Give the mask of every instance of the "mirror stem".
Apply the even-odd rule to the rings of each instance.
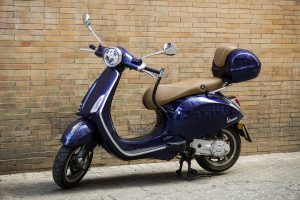
[[[143,56],[142,55],[142,59],[148,57],[155,55],[161,54],[165,51],[162,50],[151,54],[150,54]]]
[[[92,29],[91,26],[88,26],[89,31],[91,32],[98,41],[100,44],[101,45],[102,45],[102,41],[101,40],[95,33]]]

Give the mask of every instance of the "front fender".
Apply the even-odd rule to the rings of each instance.
[[[96,130],[96,129],[92,123],[87,120],[83,118],[80,118],[70,124],[64,131],[60,141],[63,145],[73,147],[79,146],[83,144],[87,144],[93,141],[93,134]]]

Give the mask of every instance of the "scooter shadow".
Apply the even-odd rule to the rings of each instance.
[[[167,184],[171,182],[173,183],[185,181],[181,176],[176,175],[176,174],[177,173],[169,171],[171,172],[157,172],[138,174],[129,174],[118,176],[109,177],[101,178],[102,177],[97,178],[89,179],[82,182],[78,188],[78,190],[92,189],[95,188],[100,189],[98,188],[107,189],[118,188],[139,187],[155,185],[162,185]],[[200,177],[195,179],[195,180],[203,178],[207,178],[213,176],[219,175],[221,174],[203,172],[199,172],[204,176],[200,176]]]
[[[81,181],[76,187],[68,189],[62,189],[55,184],[52,180],[47,178],[47,180],[32,182],[33,181],[27,182],[17,183],[12,187],[6,187],[2,188],[5,193],[10,196],[12,195],[15,197],[25,197],[29,198],[47,195],[49,197],[53,196],[70,194],[71,195],[83,193],[88,192],[99,191],[107,191],[116,189],[125,188],[145,187],[154,185],[156,186],[168,184],[176,184],[180,182],[185,181],[182,177],[176,175],[174,171],[167,171],[163,172],[152,172],[139,174],[133,173],[122,175],[112,174],[110,177],[110,174],[104,175],[95,173],[91,174],[86,178]],[[205,181],[209,180],[209,177],[222,175],[222,173],[217,174],[213,173],[208,173],[204,171],[198,171],[204,175],[193,180],[191,182],[197,181],[200,183],[205,180]]]
[[[47,195],[52,196],[52,195],[67,194],[87,192],[91,192],[96,190],[100,190],[104,191],[107,190],[111,190],[121,188],[128,188],[141,187],[155,185],[157,186],[171,183],[175,184],[179,182],[186,181],[181,177],[176,175],[176,173],[172,171],[168,172],[153,172],[149,173],[137,174],[133,173],[124,175],[117,175],[107,176],[101,177],[95,173],[95,177],[89,176],[85,179],[80,182],[77,187],[72,188],[68,189],[62,189],[57,186],[54,182],[46,182],[32,183],[24,187],[24,185],[17,185],[12,189],[16,192],[11,191],[7,191],[8,193],[13,192],[15,196],[30,197]],[[217,176],[222,174],[217,174],[204,172],[200,171],[200,173],[204,174],[205,176],[192,180],[192,182],[197,181],[203,180],[203,179],[207,180],[211,176]]]
[[[151,173],[135,174],[130,174],[108,177],[100,177],[89,179],[83,180],[79,186],[75,188],[76,190],[97,189],[101,188],[102,189],[124,188],[135,187],[140,187],[150,185],[158,185],[167,184],[165,183],[180,181],[181,179],[174,173],[176,172],[159,172],[155,173]]]
[[[177,182],[188,181],[179,176],[175,174],[177,173],[169,171],[171,172],[157,172],[138,174],[130,174],[122,175],[107,177],[101,177],[89,178],[84,180],[76,187],[71,189],[73,193],[75,191],[79,192],[82,191],[103,190],[107,190],[119,188],[123,188],[140,187],[156,185],[157,186],[166,184],[171,183],[176,184]],[[221,174],[202,172],[199,173],[205,175],[190,181],[195,181],[213,176],[221,175]],[[55,192],[59,192],[63,190],[59,189]],[[64,190],[65,192],[69,190]]]

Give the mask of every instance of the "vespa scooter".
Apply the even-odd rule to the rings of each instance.
[[[171,56],[176,54],[176,46],[170,43],[165,44],[163,50],[143,57],[139,59],[122,47],[104,47],[101,40],[92,29],[88,13],[84,15],[84,22],[87,28],[99,42],[98,47],[91,45],[86,49],[81,50],[94,53],[98,57],[103,58],[106,67],[87,92],[76,114],[80,117],[66,128],[61,139],[62,146],[58,152],[53,165],[53,177],[56,184],[63,188],[73,187],[81,180],[89,169],[92,161],[94,148],[98,145],[104,148],[108,153],[122,160],[149,159],[170,160],[175,157],[180,157],[180,166],[176,173],[188,179],[193,179],[198,175],[196,170],[191,167],[191,160],[195,158],[198,164],[203,168],[211,172],[222,172],[233,166],[239,157],[241,146],[241,136],[251,143],[250,137],[245,126],[241,121],[243,115],[237,98],[224,96],[221,91],[232,84],[252,79],[258,76],[261,65],[259,60],[252,52],[231,46],[217,48],[215,53],[212,66],[213,78],[190,79],[176,83],[160,85],[160,81],[164,74],[164,68],[158,69],[150,67],[142,60],[147,57],[160,54]],[[122,73],[127,69],[132,69],[138,72],[145,73],[156,79],[155,84],[144,92],[143,103],[147,109],[155,110],[157,116],[155,125],[151,131],[143,136],[127,139],[119,137],[114,127],[111,116],[111,104]],[[185,161],[188,165],[187,173],[182,175],[182,166]]]

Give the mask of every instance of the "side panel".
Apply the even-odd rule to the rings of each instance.
[[[66,146],[75,147],[84,144],[90,143],[94,138],[93,139],[93,134],[95,131],[96,130],[93,124],[90,123],[90,122],[83,118],[80,118],[70,124],[65,130],[61,138],[61,143]]]
[[[168,130],[168,135],[177,135],[189,140],[206,136],[210,136],[215,135],[218,131],[235,123],[241,120],[243,116],[239,109],[228,99],[221,95],[217,94],[201,94],[203,95],[194,96],[181,99],[173,102],[166,107],[169,113]]]
[[[82,110],[85,116],[88,116],[90,120],[96,124],[104,148],[110,153],[119,158],[125,160],[130,160],[144,158],[171,159],[174,155],[176,149],[180,149],[186,142],[180,137],[166,137],[166,127],[165,120],[149,134],[143,137],[128,139],[124,139],[119,137],[114,127],[110,112],[111,110],[111,104],[114,94],[119,82],[121,75],[115,68],[107,68],[105,71],[97,81],[94,88],[90,93],[83,105]],[[86,105],[90,104],[90,106]]]

